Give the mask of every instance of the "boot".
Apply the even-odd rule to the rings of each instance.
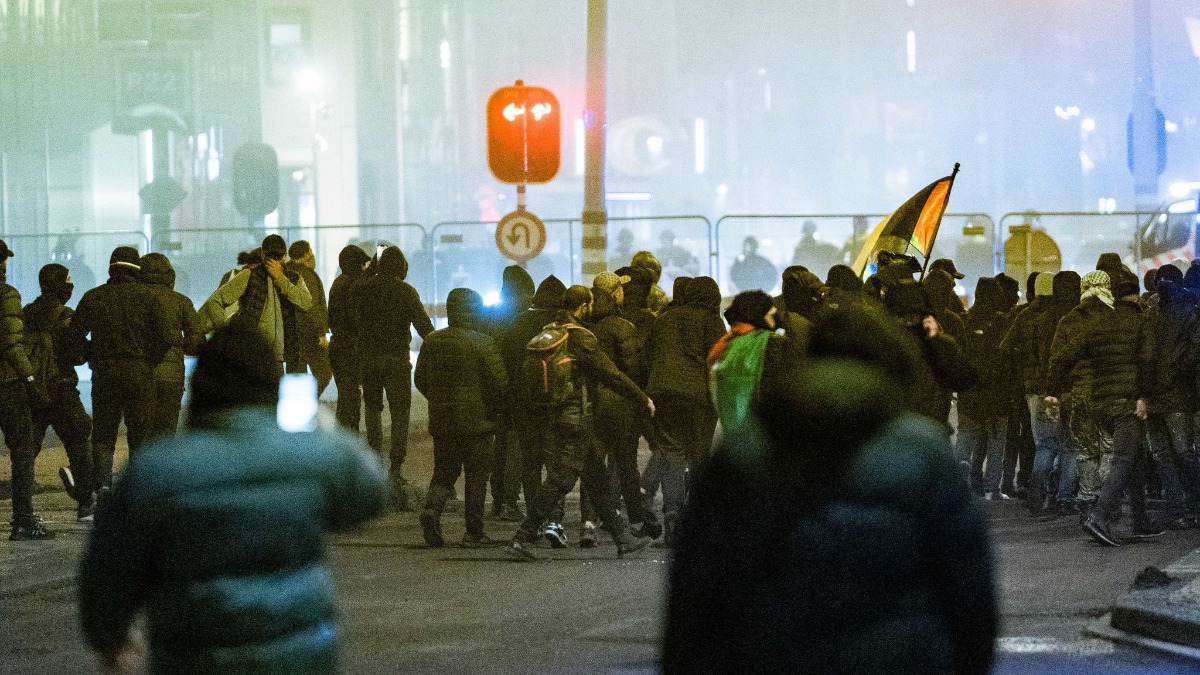
[[[1035,484],[1030,487],[1025,503],[1027,509],[1032,517],[1038,517],[1046,512],[1046,497],[1044,488]]]
[[[626,529],[612,536],[617,547],[617,552],[618,558],[640,551],[649,546],[652,540],[647,537],[636,537]]]

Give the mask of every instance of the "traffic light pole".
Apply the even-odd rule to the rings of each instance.
[[[155,181],[162,180],[170,177],[170,131],[163,126],[156,126],[151,131],[152,161]],[[170,241],[171,211],[162,211],[159,207],[150,213],[150,233],[151,251],[159,251],[164,250],[165,244]]]
[[[607,0],[587,0],[587,84],[584,116],[585,136],[585,164],[582,251],[582,273],[584,284],[589,286],[596,275],[607,270],[607,218],[605,194],[606,77],[607,15]]]

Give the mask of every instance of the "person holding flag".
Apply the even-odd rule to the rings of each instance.
[[[887,256],[880,256],[884,252],[904,255],[912,248],[921,255],[925,262],[920,271],[924,276],[943,216],[946,210],[954,181],[960,166],[957,162],[952,173],[930,184],[917,193],[876,226],[867,239],[852,267],[860,277],[866,278]]]

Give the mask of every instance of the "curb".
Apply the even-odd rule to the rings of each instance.
[[[1200,661],[1200,549],[1196,549],[1162,570],[1174,579],[1171,584],[1158,588],[1131,590],[1115,602],[1111,612],[1088,626],[1084,633],[1122,643],[1148,648]]]

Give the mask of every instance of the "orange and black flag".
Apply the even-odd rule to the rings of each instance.
[[[937,233],[948,204],[952,186],[959,169],[957,162],[951,175],[933,182],[917,193],[879,224],[867,238],[861,251],[852,267],[860,277],[866,277],[881,251],[905,254],[915,252],[927,260],[932,250]]]

